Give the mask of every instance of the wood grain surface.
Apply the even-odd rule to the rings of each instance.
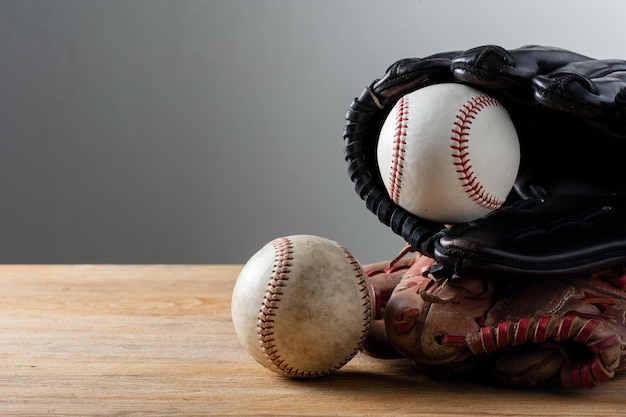
[[[240,266],[0,266],[0,416],[196,416],[211,415],[236,416],[626,416],[626,378],[619,377],[591,390],[537,390],[505,388],[467,381],[438,381],[427,378],[405,360],[377,360],[360,354],[336,374],[319,379],[291,380],[275,375],[252,360],[238,342],[230,319],[230,295]]]

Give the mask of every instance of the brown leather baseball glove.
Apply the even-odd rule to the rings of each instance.
[[[429,273],[434,261],[426,255],[418,255],[396,261],[365,266],[371,285],[380,288],[376,293],[379,320],[384,321],[387,339],[379,334],[367,344],[380,357],[386,348],[387,355],[394,349],[402,355],[413,360],[432,374],[440,376],[481,375],[490,374],[495,380],[505,384],[528,386],[559,384],[566,387],[593,387],[626,369],[626,277],[623,270],[612,270],[576,278],[543,280],[539,279],[470,279],[455,277],[436,279]],[[389,288],[390,283],[397,283],[392,292]]]

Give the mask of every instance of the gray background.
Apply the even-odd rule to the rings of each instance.
[[[341,140],[345,112],[351,99],[396,59],[493,43],[510,48],[532,43],[559,46],[600,58],[626,58],[623,24],[626,2],[566,0],[483,1],[442,0],[184,1],[0,0],[0,263],[242,263],[266,242],[278,236],[305,233],[324,236],[344,243],[363,263],[392,257],[404,242],[379,223],[356,195],[346,173]]]

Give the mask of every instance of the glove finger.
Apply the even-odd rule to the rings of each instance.
[[[618,113],[623,109],[626,92],[626,60],[590,60],[589,61],[575,62],[570,63],[549,74],[537,75],[532,81],[537,101],[548,107],[586,117],[602,116]]]
[[[369,333],[363,345],[364,352],[370,356],[380,358],[398,358],[402,357],[391,343],[387,335],[383,318],[385,308],[394,290],[403,278],[411,269],[416,261],[416,256],[411,256],[398,259],[382,261],[363,266],[367,276],[366,280],[372,289],[375,298],[374,319],[371,324]]]
[[[424,58],[408,58],[397,61],[389,67],[382,78],[373,82],[369,89],[370,94],[375,94],[378,107],[391,107],[402,96],[410,92],[434,83],[441,82],[452,81],[453,79],[450,68],[451,58],[457,55],[459,52],[448,52],[428,56]]]
[[[593,126],[613,136],[626,137],[626,60],[590,60],[579,62],[573,62],[562,67],[550,74],[539,75],[534,78],[532,83],[535,91],[535,99],[546,107],[585,118]]]
[[[531,82],[535,76],[552,72],[566,64],[583,60],[587,61],[591,58],[560,48],[531,45],[509,50],[495,45],[487,45],[467,50],[454,58],[451,63],[451,68],[456,79],[486,88],[496,90],[512,98],[534,104],[534,92]]]
[[[433,238],[435,259],[441,264],[437,270],[442,276],[482,277],[489,276],[495,279],[532,278],[561,278],[621,266],[626,262],[626,224],[622,221],[626,216],[626,198],[621,195],[558,195],[539,199],[523,201],[496,211],[487,216],[465,225],[460,225],[440,232]]]

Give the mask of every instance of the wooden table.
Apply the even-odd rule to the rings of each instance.
[[[511,389],[470,382],[434,381],[423,375],[404,360],[376,360],[361,354],[333,376],[310,380],[289,380],[269,372],[252,360],[238,342],[230,318],[230,294],[240,266],[0,266],[0,416],[98,415],[109,416],[235,415],[240,416],[539,416],[626,416],[626,378],[619,377],[595,389],[578,391]]]

